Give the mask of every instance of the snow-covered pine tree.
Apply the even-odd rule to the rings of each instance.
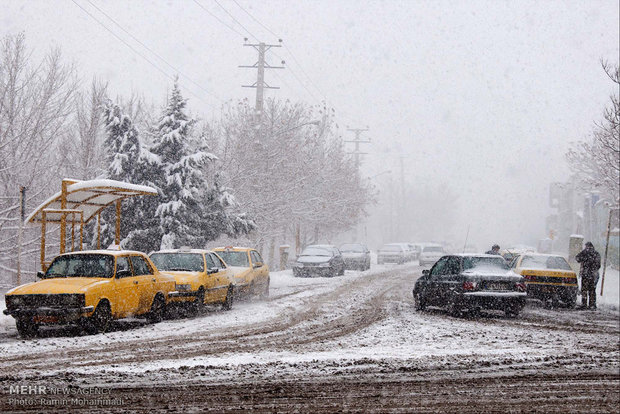
[[[137,184],[153,186],[146,176],[152,169],[152,165],[158,160],[142,145],[139,134],[130,117],[123,113],[121,107],[110,100],[105,100],[103,110],[106,135],[104,146],[106,153],[106,160],[107,170],[104,178]],[[144,207],[154,201],[142,199],[151,199],[155,197],[134,198],[123,201],[121,221],[121,245],[126,248],[148,251],[148,247],[141,243],[142,239],[148,240],[152,235],[152,228],[158,229],[152,212],[150,216]],[[109,207],[101,213],[101,241],[104,248],[114,241],[115,211],[113,207]],[[91,245],[96,246],[96,233],[91,230]],[[137,237],[145,232],[150,235],[141,237]]]
[[[151,150],[160,159],[158,186],[161,190],[162,197],[155,213],[159,220],[161,236],[161,249],[178,248],[184,245],[200,247],[224,233],[232,234],[251,230],[252,224],[241,215],[236,215],[229,212],[233,199],[226,191],[222,191],[217,185],[209,185],[204,174],[205,164],[218,158],[207,150],[192,134],[196,120],[189,117],[185,111],[186,101],[182,96],[177,81],[175,81],[168,103],[159,121],[154,144]]]

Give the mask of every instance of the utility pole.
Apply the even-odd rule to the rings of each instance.
[[[25,207],[26,187],[20,186],[19,202],[20,204],[20,217],[18,231],[18,236],[17,269],[17,286],[21,285],[21,256],[23,240],[23,225],[25,218]]]
[[[251,85],[242,85],[242,87],[252,88],[256,88],[256,99],[255,110],[259,117],[262,114],[264,97],[264,89],[279,89],[279,87],[274,87],[270,86],[265,82],[264,73],[265,69],[284,69],[284,66],[272,66],[265,62],[265,55],[268,50],[274,47],[281,47],[281,44],[273,45],[269,45],[262,42],[256,44],[252,44],[246,43],[242,46],[253,47],[258,51],[258,61],[253,65],[241,65],[240,68],[248,68],[257,69],[257,81]],[[280,38],[279,43],[283,42]],[[248,41],[247,37],[244,41]],[[282,61],[282,65],[286,62]]]
[[[360,144],[371,143],[370,139],[366,140],[368,141],[361,140],[361,133],[369,130],[366,128],[347,128],[347,131],[352,131],[355,135],[355,140],[345,141],[343,142],[348,143],[354,143],[355,145],[354,151],[349,154],[354,154],[355,164],[357,169],[359,170],[360,164],[360,155],[366,155],[367,153],[360,152]]]

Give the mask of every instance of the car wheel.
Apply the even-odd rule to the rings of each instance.
[[[99,303],[93,314],[88,318],[84,327],[86,331],[90,334],[94,334],[101,333],[108,331],[111,325],[112,319],[110,305],[104,301]]]
[[[151,308],[147,316],[147,320],[152,323],[156,323],[162,321],[164,317],[165,311],[166,306],[165,301],[161,294],[158,293],[154,298]]]
[[[506,316],[509,317],[514,317],[518,316],[522,308],[519,304],[510,303],[509,305],[508,303],[504,311]]]
[[[460,306],[455,302],[454,302],[449,305],[448,310],[449,314],[454,317],[460,317],[462,314],[462,310]]]
[[[419,292],[414,292],[413,297],[414,295],[414,300],[415,310],[420,311],[422,311],[426,309],[426,303]]]
[[[36,336],[38,332],[39,325],[33,322],[29,319],[17,319],[16,322],[16,327],[18,332],[21,337],[26,338],[31,338]]]
[[[192,304],[192,312],[196,314],[200,313],[204,308],[205,293],[205,289],[201,286],[198,291],[195,300]]]
[[[233,285],[230,285],[228,289],[226,297],[223,303],[222,304],[222,309],[227,311],[232,309],[234,300],[234,290]]]

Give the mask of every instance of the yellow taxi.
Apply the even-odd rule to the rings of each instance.
[[[578,289],[577,275],[572,269],[564,257],[557,255],[533,253],[526,253],[517,257],[512,264],[514,271],[524,277],[528,296],[534,298],[541,300],[546,304],[557,306],[561,303],[568,307],[574,307],[576,302]]]
[[[4,313],[15,318],[18,331],[22,337],[35,336],[40,325],[53,324],[77,323],[90,333],[104,332],[109,329],[112,320],[133,316],[145,316],[152,322],[161,321],[169,299],[169,293],[175,290],[175,281],[172,276],[161,274],[144,253],[133,251],[93,250],[62,254],[55,258],[45,272],[38,272],[36,276],[42,280],[19,286],[7,292],[5,297],[6,305]]]
[[[213,249],[224,261],[230,270],[234,279],[235,289],[235,293],[240,296],[249,296],[258,295],[262,298],[269,297],[269,292],[270,280],[269,269],[260,254],[256,249],[244,247],[220,247]]]
[[[199,249],[191,249],[186,247],[174,250],[164,250],[156,252],[150,254],[150,258],[158,269],[163,273],[174,277],[176,285],[175,292],[170,293],[172,303],[191,305],[193,311],[198,311],[206,304],[221,304],[224,309],[229,311],[232,307],[234,294],[234,281],[225,263],[215,252]]]

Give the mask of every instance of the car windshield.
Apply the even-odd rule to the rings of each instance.
[[[469,256],[463,258],[463,271],[471,270],[494,269],[509,270],[509,267],[506,262],[501,256],[495,257],[483,257]]]
[[[423,248],[423,252],[426,253],[443,253],[443,248],[439,246],[427,246]]]
[[[363,246],[359,244],[343,244],[340,248],[341,253],[342,252],[352,252],[361,253],[365,252],[365,250]]]
[[[329,257],[333,256],[332,252],[326,248],[313,247],[309,247],[305,249],[304,249],[300,255],[301,256],[325,256]]]
[[[402,247],[397,245],[385,245],[380,248],[381,251],[402,252]]]
[[[204,271],[204,264],[203,255],[200,253],[153,253],[150,257],[157,268],[164,271],[193,271],[200,272]]]
[[[55,259],[45,273],[45,278],[66,277],[96,277],[109,278],[113,277],[114,271],[114,261],[113,256],[104,254],[73,254],[75,255],[60,256]]]
[[[228,266],[245,267],[250,267],[249,262],[248,255],[246,251],[237,251],[227,250],[225,251],[218,251],[217,253],[224,261]]]
[[[533,256],[529,255],[524,257],[521,263],[521,267],[525,268],[538,269],[544,269],[567,270],[572,270],[570,266],[564,258],[560,256]]]

